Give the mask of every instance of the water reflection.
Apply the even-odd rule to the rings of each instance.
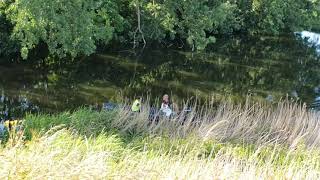
[[[6,96],[3,90],[0,97],[0,122],[2,122],[6,120],[13,120],[15,119],[24,117],[26,113],[30,113],[39,112],[39,107],[35,105],[32,104],[25,96],[19,95],[12,97]]]
[[[312,32],[307,31],[304,31],[296,33],[296,35],[300,36],[302,39],[307,41],[306,45],[307,44],[310,47],[314,47],[319,55],[320,55],[320,34]]]
[[[153,98],[160,97],[165,93],[171,94],[175,100],[197,95],[201,99],[212,95],[217,99],[230,98],[236,101],[241,101],[249,94],[257,100],[277,101],[279,98],[288,96],[305,102],[312,103],[316,95],[315,88],[320,85],[320,62],[314,48],[310,48],[294,36],[287,36],[281,38],[267,37],[251,38],[235,37],[231,39],[223,39],[202,53],[185,52],[178,49],[172,50],[151,47],[141,51],[125,50],[111,50],[106,53],[102,53],[86,58],[78,59],[73,62],[67,61],[58,61],[54,59],[35,60],[31,63],[25,62],[17,64],[6,64],[0,65],[0,88],[5,89],[8,96],[13,97],[21,94],[34,104],[39,105],[43,111],[59,111],[85,105],[100,103],[110,100],[115,102],[119,101],[121,96],[132,97],[136,95],[148,94]]]
[[[312,32],[306,31],[301,31],[303,32],[295,33],[295,34],[299,36],[301,38],[306,42],[305,44],[311,48],[315,48],[316,51],[319,56],[320,56],[320,34]],[[315,97],[314,100],[310,105],[311,108],[316,110],[320,110],[320,85],[316,86],[314,88]]]

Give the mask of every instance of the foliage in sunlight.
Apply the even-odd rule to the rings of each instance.
[[[56,1],[18,0],[10,4],[6,10],[7,17],[14,26],[12,33],[13,37],[18,40],[21,46],[21,55],[24,59],[28,57],[28,52],[40,43],[45,43],[48,47],[50,54],[55,55],[61,58],[67,55],[74,57],[78,55],[89,55],[95,51],[97,41],[101,41],[106,44],[112,37],[112,33],[114,29],[111,25],[110,17],[107,12],[108,10],[104,4],[91,0],[87,1],[80,0],[74,1],[62,0],[64,1]]]
[[[187,114],[183,113],[169,120],[160,118],[158,123],[150,121],[148,117],[149,110],[145,108],[138,114],[133,114],[124,107],[113,111],[104,111],[98,112],[88,109],[82,109],[72,112],[66,112],[54,115],[29,115],[24,122],[26,139],[19,133],[11,135],[7,143],[0,148],[0,178],[24,179],[37,178],[55,178],[64,177],[74,179],[131,179],[148,177],[154,179],[209,179],[213,177],[239,179],[245,178],[278,179],[316,179],[320,178],[319,123],[319,117],[316,113],[310,112],[300,105],[287,102],[281,102],[275,107],[269,107],[262,104],[252,104],[248,103],[244,105],[221,104],[218,108],[214,108],[210,105],[202,107]]]
[[[0,26],[5,28],[0,31],[3,36],[16,41],[14,48],[19,49],[22,57],[26,59],[30,51],[39,46],[48,48],[49,55],[61,58],[68,56],[72,58],[81,55],[89,55],[95,52],[97,46],[104,46],[109,45],[110,41],[129,44],[133,42],[135,44],[142,42],[158,42],[166,44],[176,43],[180,45],[185,45],[193,50],[204,50],[208,44],[216,42],[217,35],[248,33],[253,34],[269,34],[276,35],[282,33],[319,28],[319,0],[243,0],[239,1],[233,0],[169,0],[165,1],[157,0],[91,0],[61,1],[39,0],[6,0],[0,2]],[[8,50],[1,48],[3,52]]]

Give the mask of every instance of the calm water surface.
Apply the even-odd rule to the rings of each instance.
[[[71,64],[63,60],[59,61],[49,60],[44,61],[38,60],[16,63],[1,63],[0,68],[0,104],[10,103],[19,109],[25,108],[32,104],[33,109],[38,109],[51,112],[60,111],[80,106],[111,101],[117,101],[121,96],[130,97],[149,94],[153,98],[158,97],[165,93],[170,93],[176,100],[194,96],[205,98],[212,96],[218,98],[230,98],[236,100],[242,100],[249,94],[259,100],[276,101],[280,98],[288,96],[309,103],[313,102],[320,91],[320,57],[317,53],[316,47],[306,45],[306,42],[293,35],[279,38],[270,37],[254,38],[237,38],[223,39],[210,47],[206,52],[198,53],[187,52],[178,48],[172,49],[153,48],[149,47],[142,50],[123,49],[111,50],[85,58],[75,60]]]

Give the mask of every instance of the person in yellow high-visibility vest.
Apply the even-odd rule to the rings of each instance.
[[[4,125],[7,129],[11,131],[12,130],[16,129],[17,127],[18,125],[19,127],[19,120],[6,120],[4,123]]]
[[[132,112],[140,112],[141,110],[141,104],[142,98],[140,97],[136,99],[135,100],[133,103],[132,107],[131,108]]]

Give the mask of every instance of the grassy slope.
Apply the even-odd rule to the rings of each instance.
[[[140,114],[132,116],[129,112],[122,110],[114,112],[95,112],[84,108],[72,113],[68,112],[53,116],[45,115],[27,116],[25,123],[25,134],[28,141],[10,140],[8,144],[0,149],[0,177],[14,179],[46,178],[53,177],[57,179],[64,177],[70,179],[88,178],[105,179],[149,179],[176,178],[180,179],[245,178],[279,178],[318,179],[320,175],[319,126],[317,114],[312,113],[297,105],[286,103],[281,103],[275,108],[269,108],[258,105],[243,106],[221,105],[216,111],[209,106],[189,114],[187,121],[182,127],[179,122],[179,117],[171,121],[164,120],[157,124],[151,124],[147,119],[147,109]],[[196,123],[189,120],[195,119]]]

